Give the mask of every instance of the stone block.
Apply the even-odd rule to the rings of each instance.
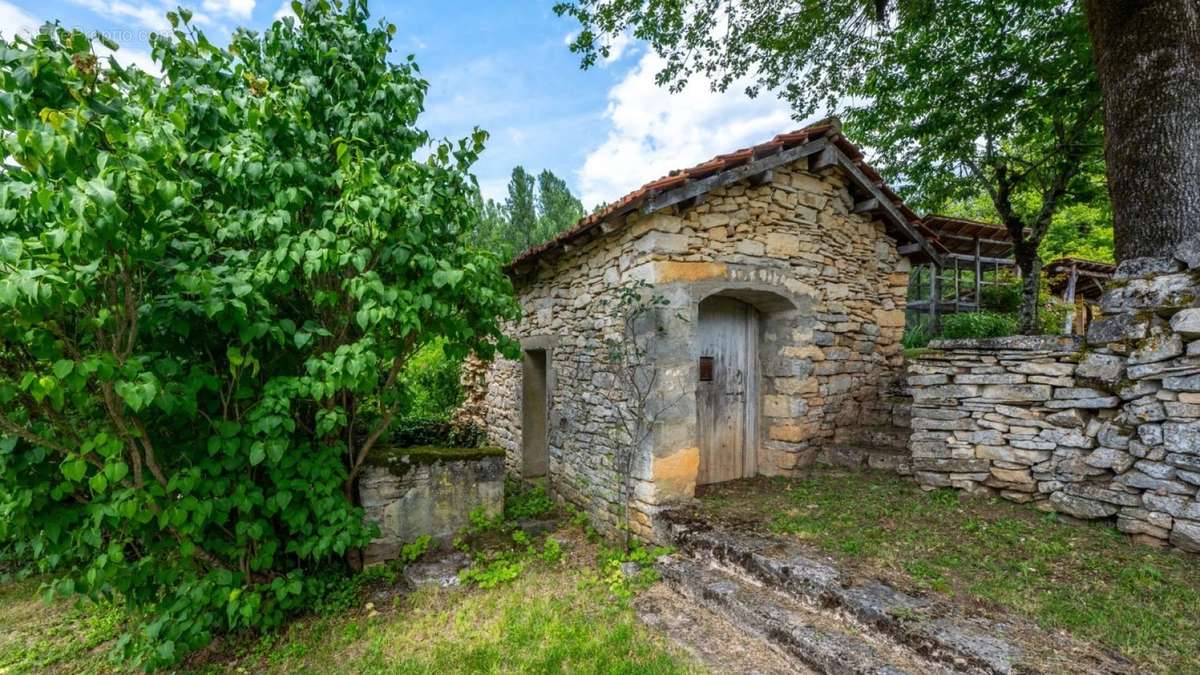
[[[1164,434],[1161,426],[1157,424],[1143,424],[1138,427],[1138,434],[1140,439],[1145,445],[1152,446],[1161,445],[1164,441]]]
[[[1119,531],[1129,534],[1145,535],[1153,537],[1157,539],[1166,539],[1169,535],[1170,530],[1165,528],[1158,527],[1144,520],[1134,518],[1127,516],[1123,512],[1118,515],[1117,523],[1117,527]]]
[[[1190,496],[1176,495],[1160,495],[1152,492],[1148,492],[1142,495],[1142,501],[1145,508],[1154,511],[1159,511],[1170,515],[1175,518],[1184,518],[1196,520],[1200,520],[1200,503]]]
[[[990,470],[991,475],[996,479],[1005,483],[1018,484],[1025,484],[1032,488],[1035,486],[1035,482],[1027,468],[1023,469],[1006,469],[993,466]]]
[[[1011,372],[1028,375],[1035,375],[1053,377],[1065,377],[1073,375],[1075,370],[1075,364],[1071,363],[1036,361],[1028,361],[1018,363],[1008,368]]]
[[[1101,409],[1116,408],[1121,402],[1119,398],[1115,397],[1080,399],[1054,400],[1045,402],[1045,407],[1053,409],[1066,409],[1070,408],[1083,409]]]
[[[1169,540],[1171,544],[1183,550],[1195,553],[1200,553],[1200,522],[1185,520],[1176,520],[1170,534]]]
[[[1110,484],[1077,483],[1064,486],[1063,491],[1071,496],[1100,501],[1127,507],[1140,506],[1141,502],[1139,495],[1133,493],[1111,488],[1105,486]]]
[[[1121,261],[1116,267],[1113,278],[1119,280],[1124,280],[1154,275],[1175,273],[1182,270],[1184,266],[1181,262],[1171,257],[1141,257]]]
[[[1182,337],[1175,333],[1168,335],[1152,336],[1141,342],[1130,353],[1128,359],[1129,364],[1134,365],[1161,361],[1179,356],[1184,353],[1184,346]],[[1178,333],[1185,332],[1176,327],[1176,320],[1186,313],[1191,313],[1192,318],[1187,320],[1192,324],[1195,334],[1200,335],[1200,309],[1185,309],[1174,316],[1171,321],[1172,329]]]
[[[1115,383],[1121,376],[1124,370],[1124,359],[1118,356],[1096,352],[1088,352],[1080,361],[1076,371],[1076,377],[1099,381],[1110,385]]]
[[[1149,319],[1130,314],[1119,314],[1101,317],[1095,320],[1088,326],[1086,339],[1088,344],[1094,346],[1124,341],[1139,340],[1147,336],[1150,323]]]
[[[1118,510],[1118,506],[1108,503],[1066,494],[1065,492],[1059,491],[1050,495],[1050,502],[1056,510],[1082,519],[1094,519],[1110,517],[1116,514]]]
[[[1140,310],[1153,310],[1158,311],[1173,307],[1188,307],[1196,301],[1197,284],[1189,273],[1158,274],[1152,277],[1131,279],[1125,285],[1109,287],[1101,297],[1100,308],[1106,314],[1130,313]]]
[[[806,401],[802,398],[783,395],[765,395],[763,399],[763,415],[769,417],[798,417],[804,414],[808,406]]]
[[[1023,384],[1027,382],[1027,378],[1024,375],[1008,373],[986,374],[964,373],[953,376],[955,384]]]
[[[1082,413],[1076,409],[1071,409],[1052,414],[1046,417],[1046,421],[1058,427],[1082,429],[1086,423]]]
[[[994,446],[980,445],[975,448],[975,454],[977,458],[1030,466],[1045,461],[1050,458],[1051,454],[1048,450],[1035,450],[1021,449],[1008,446]]]
[[[688,249],[688,236],[681,234],[673,234],[655,231],[651,231],[641,237],[637,242],[635,246],[638,251],[645,253],[686,253]]]
[[[947,385],[936,385],[927,387],[915,388],[912,393],[915,401],[938,399],[964,398],[976,396],[979,392],[979,385],[965,385],[949,384]]]
[[[1171,466],[1189,471],[1196,472],[1200,471],[1200,455],[1185,454],[1179,453],[1168,453],[1165,457],[1164,461]]]
[[[1044,429],[1038,432],[1038,440],[1053,443],[1057,446],[1073,448],[1090,448],[1096,445],[1096,438],[1086,435],[1085,432],[1078,429],[1059,429]]]
[[[1053,394],[1053,398],[1058,399],[1076,399],[1099,398],[1107,397],[1108,393],[1089,388],[1071,387],[1073,388],[1059,388],[1054,390]]]
[[[1086,465],[1098,468],[1109,469],[1116,473],[1123,473],[1133,464],[1134,458],[1127,452],[1113,448],[1101,446],[1092,451],[1085,460]]]
[[[740,254],[748,256],[761,256],[765,254],[765,245],[761,242],[748,239],[741,239],[735,245],[735,251]]]
[[[1171,376],[1163,378],[1163,388],[1171,391],[1200,392],[1200,374],[1195,375],[1181,376]]]
[[[1040,402],[1051,398],[1051,388],[1047,385],[1028,384],[1020,385],[1011,385],[996,384],[992,385],[983,385],[979,393],[980,397],[994,401],[1017,402]]]
[[[1123,411],[1128,421],[1140,424],[1158,422],[1162,421],[1166,419],[1166,412],[1162,403],[1152,398],[1146,398],[1135,401],[1126,404]]]
[[[798,235],[794,234],[778,232],[770,232],[766,234],[765,250],[765,254],[774,257],[789,257],[800,253],[800,239]]]
[[[1186,454],[1200,454],[1200,422],[1183,423],[1170,421],[1162,424],[1163,445],[1167,451]]]
[[[948,459],[926,458],[913,458],[913,468],[917,471],[932,471],[954,473],[970,473],[974,472],[985,473],[990,469],[988,460],[972,459]]]

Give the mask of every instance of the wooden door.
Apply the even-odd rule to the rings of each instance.
[[[738,479],[754,474],[753,458],[747,441],[756,386],[756,374],[753,369],[756,337],[755,332],[754,309],[733,298],[713,297],[700,304],[698,326],[699,368],[697,388],[697,422],[700,450],[700,458],[697,484],[705,484]]]

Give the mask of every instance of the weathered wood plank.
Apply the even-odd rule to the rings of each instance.
[[[718,173],[708,177],[687,183],[683,186],[654,195],[645,200],[641,209],[643,214],[649,214],[720,187],[731,184],[740,180],[761,174],[776,167],[788,164],[816,153],[828,145],[828,141],[822,138],[750,162],[744,165]]]
[[[878,199],[874,198],[870,198],[865,200],[857,202],[853,207],[852,212],[858,214],[874,212],[880,209],[880,204]]]

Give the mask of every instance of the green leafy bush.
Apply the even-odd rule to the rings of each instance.
[[[1018,324],[1014,316],[987,312],[972,312],[946,315],[942,319],[942,326],[941,337],[948,339],[979,339],[1009,336],[1018,333]]]
[[[504,519],[515,522],[520,520],[543,517],[551,513],[554,509],[554,503],[542,485],[526,485],[516,480],[506,479]]]
[[[446,420],[461,404],[464,394],[460,380],[462,359],[447,355],[445,340],[438,340],[424,346],[412,355],[399,378],[403,408],[409,416],[417,419]]]
[[[1001,283],[997,285],[989,285],[981,287],[981,310],[999,314],[1015,314],[1019,311],[1022,301],[1022,289],[1021,280],[1012,274],[1001,279]]]
[[[438,419],[420,418],[416,419],[407,417],[393,421],[389,435],[392,445],[396,447],[405,448],[428,446],[452,448],[480,448],[486,441],[486,432],[476,425]]]
[[[932,333],[929,329],[929,324],[927,320],[922,319],[910,320],[910,324],[906,326],[901,342],[905,350],[925,348],[933,337]]]
[[[0,44],[0,256],[0,540],[53,579],[52,592],[128,602],[145,621],[116,644],[122,655],[150,667],[170,664],[225,630],[272,627],[344,584],[347,558],[373,535],[349,498],[365,456],[405,411],[397,379],[414,353],[438,338],[448,358],[512,347],[500,334],[500,319],[518,316],[510,287],[495,256],[460,244],[475,219],[469,170],[486,137],[481,131],[460,142],[433,143],[416,125],[427,86],[412,62],[388,62],[391,26],[370,27],[364,0],[332,5],[316,0],[260,34],[236,32],[228,50],[214,46],[191,24],[189,11],[168,14],[172,32],[151,39],[164,79],[99,60],[86,36],[60,27]]]

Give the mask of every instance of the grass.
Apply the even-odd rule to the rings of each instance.
[[[39,592],[40,579],[25,579],[0,584],[0,674],[50,671],[84,673],[106,672],[109,668],[103,656],[104,648],[124,630],[126,614],[121,606],[97,605],[86,602],[75,603],[62,601],[51,604],[44,603]]]
[[[563,555],[558,561],[530,560],[516,580],[487,589],[430,589],[378,599],[368,606],[372,596],[364,597],[357,609],[328,616],[304,617],[281,631],[257,637],[242,636],[216,644],[184,665],[182,672],[325,673],[535,672],[542,673],[684,673],[700,671],[700,667],[640,624],[627,601],[611,594],[596,563],[598,549],[580,534],[559,529],[553,536],[563,544]],[[81,673],[113,672],[104,655],[104,646],[119,633],[124,615],[119,607],[75,606],[64,602],[46,605],[36,596],[36,581],[0,584],[0,673],[44,672]]]
[[[998,607],[1024,614],[1046,629],[1059,629],[1119,651],[1145,669],[1163,672],[1200,672],[1200,557],[1176,551],[1156,550],[1135,543],[1105,523],[1080,523],[998,499],[965,498],[950,490],[922,492],[916,484],[894,474],[817,469],[804,479],[759,479],[714,487],[705,498],[703,507],[712,517],[757,522],[762,528],[795,536],[837,557],[857,572],[889,578],[899,585],[949,594],[985,612]]]

